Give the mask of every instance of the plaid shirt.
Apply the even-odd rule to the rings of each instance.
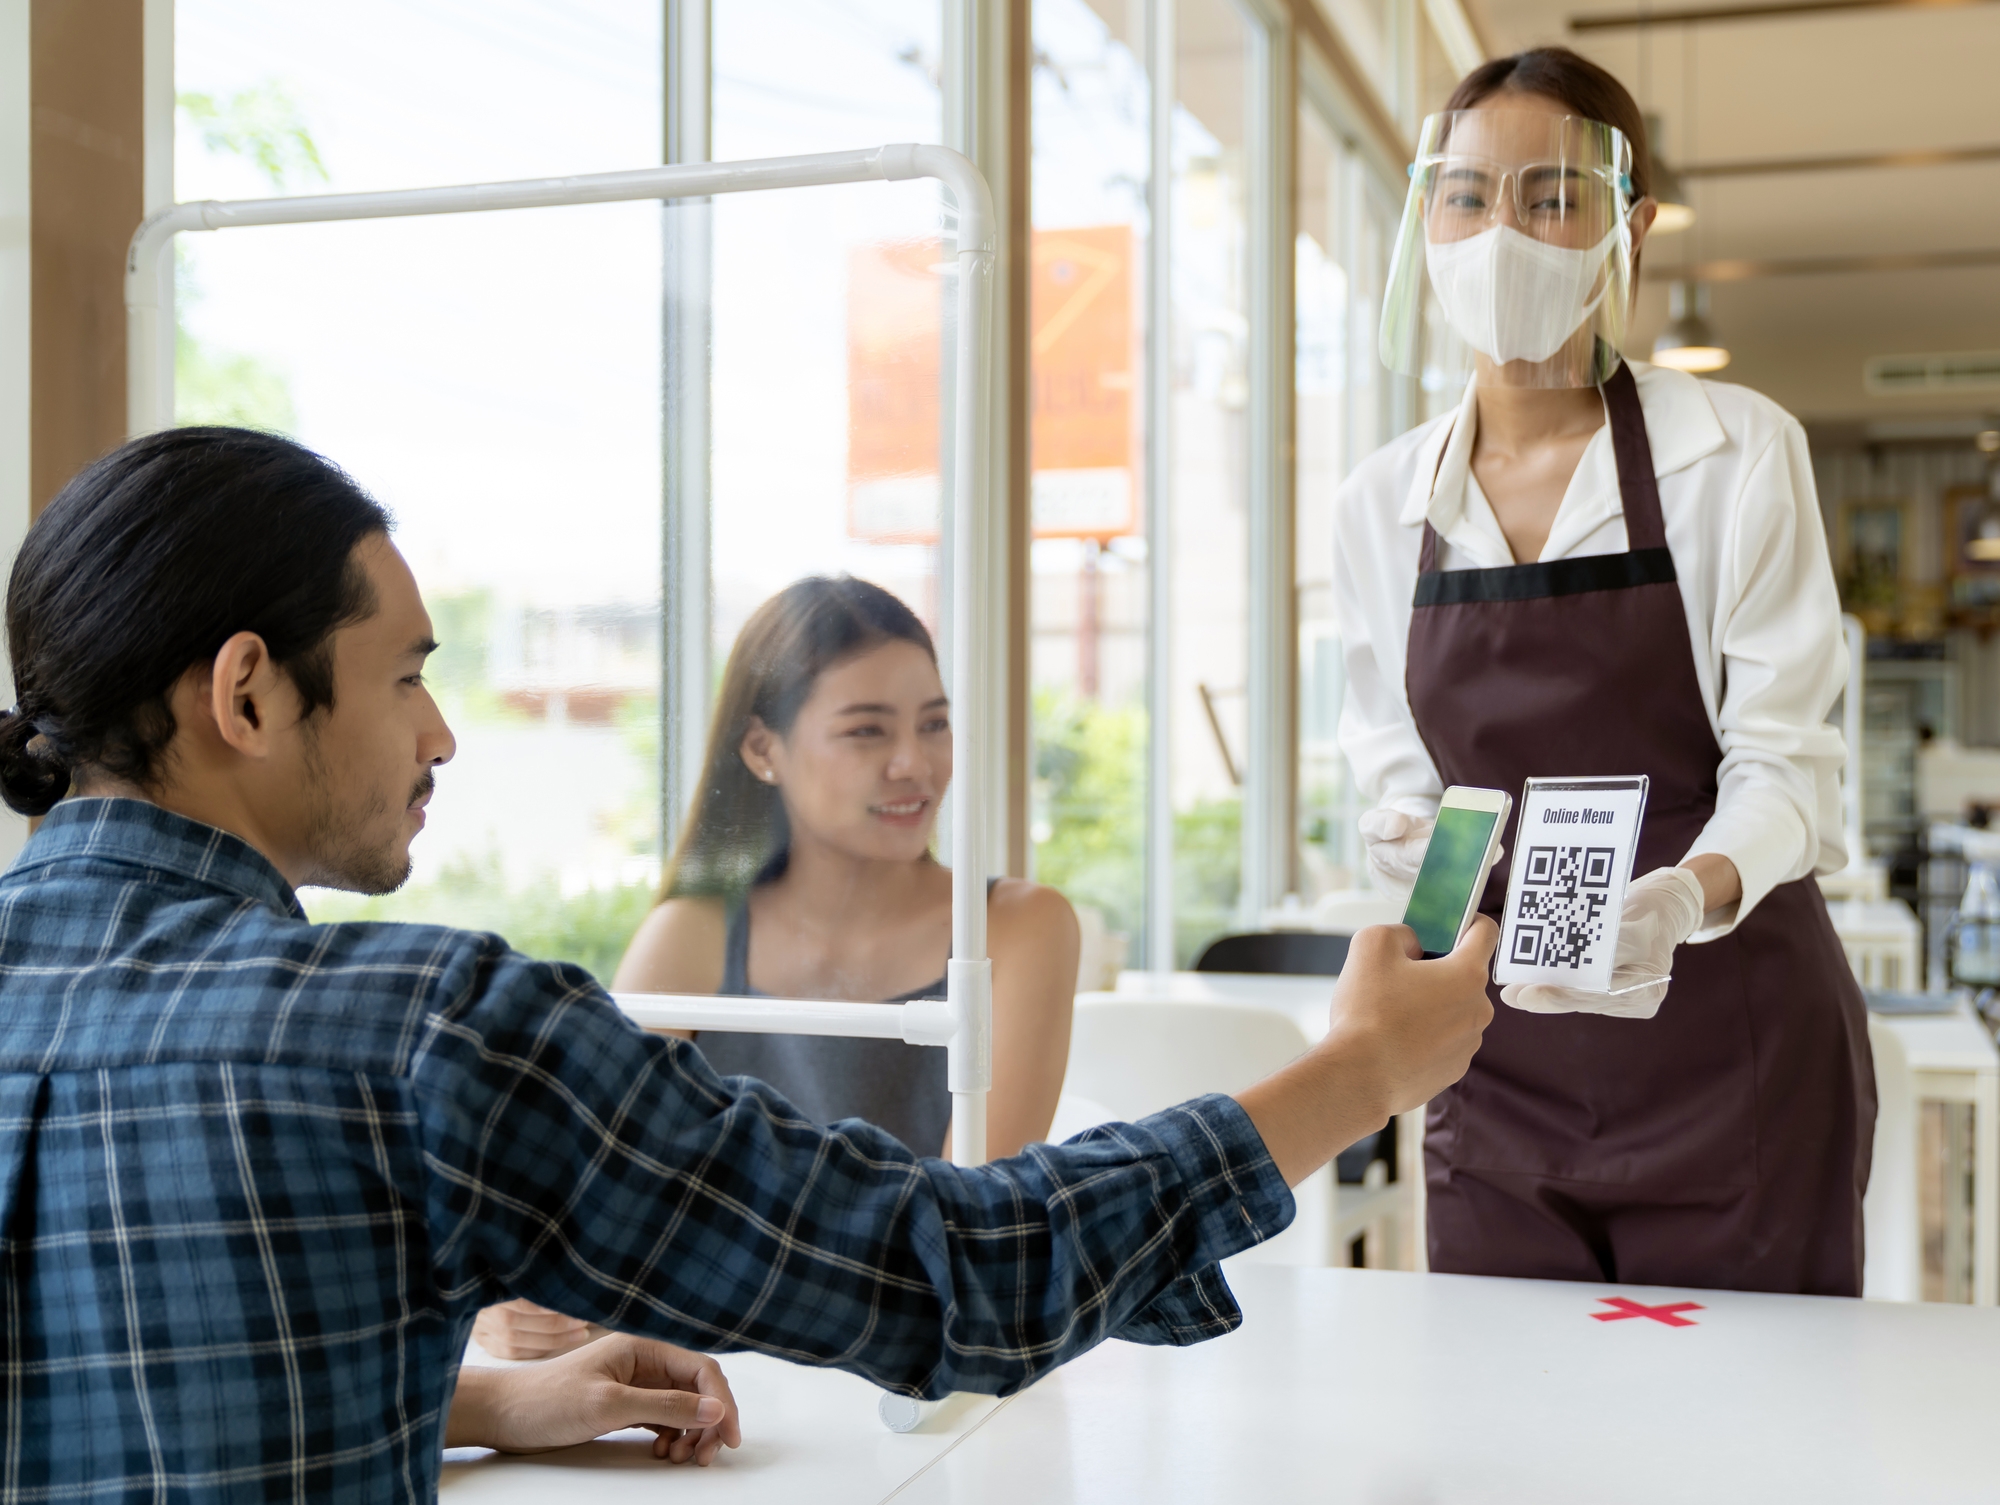
[[[475,1311],[514,1295],[611,1326],[714,1351],[750,1349],[848,1370],[907,1393],[1011,1392],[1108,1336],[1183,1344],[1231,1330],[1241,1319],[1214,1263],[1285,1226],[1293,1204],[1251,1123],[1221,1096],[972,1171],[913,1157],[897,1140],[858,1121],[816,1128],[761,1083],[716,1077],[693,1046],[634,1029],[582,969],[526,959],[492,936],[410,924],[311,925],[282,876],[242,840],[135,800],[65,800],[0,881],[0,1283],[6,1332],[0,1383],[0,1499],[431,1499],[437,1490],[442,1421]]]

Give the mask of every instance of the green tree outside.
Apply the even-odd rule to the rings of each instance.
[[[325,892],[312,894],[309,913],[318,922],[365,921],[429,923],[492,931],[529,956],[578,962],[608,985],[634,931],[654,900],[653,884],[641,883],[566,895],[553,871],[510,887],[498,852],[449,861],[434,880],[381,897]],[[271,80],[227,97],[182,92],[176,100],[183,126],[198,131],[208,153],[249,162],[277,195],[328,181],[327,168],[297,102],[283,84]],[[220,424],[294,434],[299,423],[288,375],[266,360],[201,341],[182,324],[176,330],[176,420],[183,425]],[[476,591],[427,600],[440,645],[426,672],[448,717],[458,723],[525,721],[493,691],[486,671],[493,605],[489,593]],[[657,702],[643,699],[624,707],[620,719],[627,746],[649,766],[657,765]],[[657,850],[657,818],[650,801],[616,813],[614,821],[635,853]],[[177,245],[176,300],[182,314],[198,305],[203,293],[185,251]]]
[[[287,87],[278,80],[268,80],[221,100],[207,93],[180,91],[175,98],[178,111],[200,133],[205,150],[214,155],[237,157],[257,168],[277,193],[289,192],[296,181],[329,182],[329,174],[297,102]]]
[[[282,83],[268,81],[223,99],[203,93],[181,92],[176,101],[180,118],[198,131],[210,155],[242,159],[258,169],[274,193],[290,193],[299,182],[328,182],[328,172],[296,102]],[[251,355],[219,349],[197,339],[178,317],[175,342],[175,418],[182,425],[229,425],[285,433],[296,432],[297,416],[288,377],[270,363]],[[202,292],[184,248],[177,241],[175,299],[181,316],[201,302]]]
[[[608,987],[626,946],[653,903],[652,884],[634,884],[564,896],[554,874],[541,874],[525,886],[509,887],[497,851],[478,858],[462,858],[446,865],[434,880],[390,895],[368,896],[340,893],[315,893],[308,909],[314,922],[391,921],[434,924],[496,932],[518,951],[536,958],[576,961]]]
[[[1035,761],[1033,828],[1040,837],[1035,846],[1035,878],[1104,913],[1108,929],[1135,939],[1143,933],[1145,781],[1148,721],[1142,704],[1104,705],[1041,689],[1034,697]],[[1204,800],[1175,814],[1175,965],[1186,968],[1205,943],[1234,926],[1240,890],[1241,800]]]

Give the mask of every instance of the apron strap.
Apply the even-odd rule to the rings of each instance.
[[[1607,411],[1628,538],[1629,551],[1666,548],[1663,518],[1648,434],[1634,378],[1628,365],[1622,360],[1602,386]]]
[[[1439,538],[1430,522],[1426,518],[1422,538],[1418,568],[1419,576],[1436,573]],[[1434,493],[1437,475],[1441,472],[1443,456],[1449,442],[1448,436],[1445,445],[1440,446],[1433,470],[1432,487]]]

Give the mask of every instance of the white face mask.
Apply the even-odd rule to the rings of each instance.
[[[1451,327],[1477,351],[1500,363],[1522,360],[1539,363],[1553,357],[1595,311],[1606,290],[1599,277],[1618,232],[1615,226],[1597,246],[1580,250],[1547,245],[1503,224],[1460,241],[1426,242],[1428,273]]]

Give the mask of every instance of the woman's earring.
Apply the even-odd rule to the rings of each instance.
[[[765,769],[762,773],[762,778],[768,783],[775,783],[777,778],[775,771],[770,769]]]

